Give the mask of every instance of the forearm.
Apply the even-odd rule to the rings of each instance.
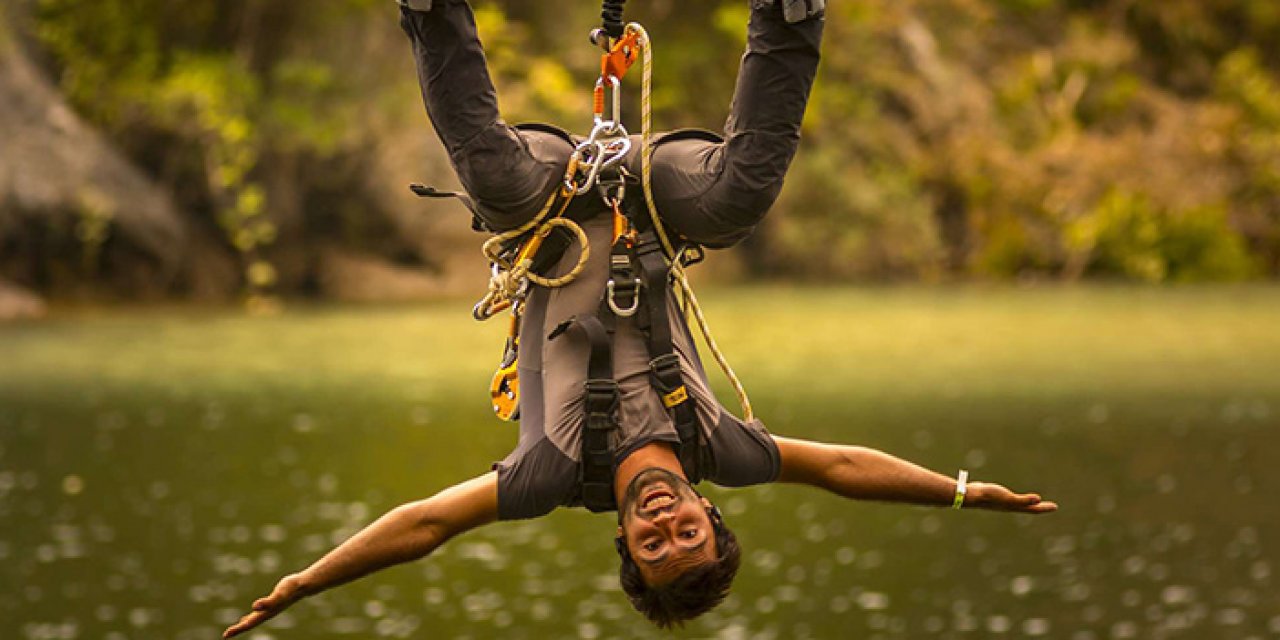
[[[304,593],[310,595],[335,587],[387,567],[424,557],[445,541],[445,535],[439,525],[431,520],[425,500],[400,506],[384,515],[328,553],[296,576]]]
[[[492,472],[454,486],[426,500],[401,506],[383,516],[302,572],[283,577],[268,596],[254,600],[251,611],[224,631],[223,638],[230,638],[245,633],[277,615],[302,598],[353,580],[385,567],[423,557],[453,536],[497,519],[497,489],[496,474]]]
[[[846,498],[941,506],[954,505],[957,489],[956,480],[880,451],[861,447],[826,444],[774,436],[781,458],[780,481],[806,484],[826,489]],[[967,508],[1038,514],[1057,510],[1057,503],[1043,500],[1037,493],[1018,494],[999,484],[983,482],[969,482],[962,505]]]
[[[841,462],[828,472],[828,490],[848,498],[897,502],[941,506],[952,505],[956,490],[956,480],[881,451],[861,447],[848,446],[839,448]]]
[[[428,499],[403,505],[390,511],[347,540],[296,576],[304,594],[313,594],[338,586],[387,567],[425,557],[453,536],[493,520],[497,502],[488,475],[450,488]]]
[[[783,471],[781,481],[808,484],[822,488],[847,498],[942,506],[953,504],[956,490],[956,480],[886,453],[865,447],[834,445],[777,438],[783,458]]]

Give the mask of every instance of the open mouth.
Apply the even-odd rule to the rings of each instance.
[[[645,494],[640,502],[640,509],[646,511],[660,509],[664,508],[673,504],[677,501],[676,496],[671,492],[669,488],[663,487],[653,489]]]

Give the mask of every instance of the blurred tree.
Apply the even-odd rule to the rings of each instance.
[[[204,259],[203,243],[165,192],[74,113],[34,61],[26,34],[26,6],[18,2],[0,3],[0,138],[5,142],[0,157],[0,273],[24,286],[42,290],[81,291],[85,286],[105,284],[115,296],[159,296],[190,267],[201,266],[191,279],[203,286],[216,285],[223,266],[215,259]]]
[[[779,205],[756,238],[738,250],[755,276],[889,279],[1117,277],[1151,281],[1272,277],[1280,273],[1280,22],[1280,3],[1268,0],[861,0],[830,3],[823,66],[806,121],[804,143]],[[462,222],[455,216],[424,216],[402,188],[410,179],[452,180],[445,160],[430,140],[395,8],[384,0],[347,0],[311,5],[253,0],[196,0],[179,4],[150,0],[32,0],[38,39],[70,105],[172,193],[189,229],[217,254],[240,265],[239,289],[332,294],[361,289],[364,282],[337,284],[353,264],[382,264],[385,273],[480,271]],[[508,121],[547,120],[581,133],[586,126],[597,58],[585,35],[598,20],[599,3],[476,0],[477,17]],[[687,3],[655,0],[629,3],[627,17],[645,22],[656,41],[655,125],[659,128],[722,127],[745,34],[747,0]],[[93,256],[120,219],[89,207],[79,227],[85,255]],[[639,84],[630,80],[623,112],[636,124]]]

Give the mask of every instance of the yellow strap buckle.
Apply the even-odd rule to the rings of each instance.
[[[682,385],[670,393],[663,396],[664,407],[671,408],[687,400],[688,398],[688,394],[686,386]]]

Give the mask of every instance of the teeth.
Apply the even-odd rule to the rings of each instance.
[[[671,495],[660,494],[649,499],[644,506],[647,508],[659,508],[664,507],[675,502],[675,500]]]

